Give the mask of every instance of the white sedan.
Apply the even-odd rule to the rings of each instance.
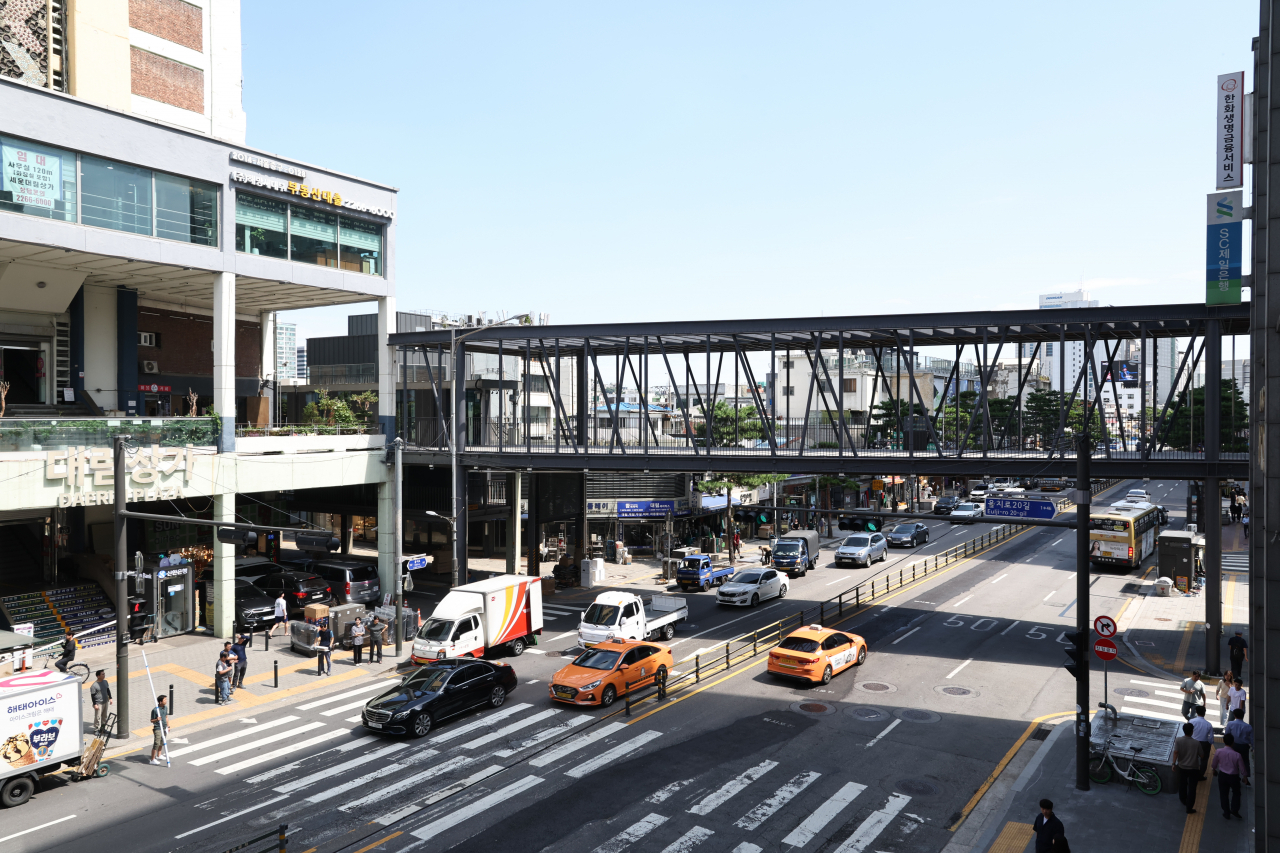
[[[763,600],[775,597],[784,598],[788,591],[788,581],[775,570],[766,568],[741,571],[726,580],[717,590],[717,603],[731,605],[755,607]]]
[[[981,519],[984,515],[984,509],[982,505],[977,503],[961,503],[955,507],[952,512],[947,518],[952,524],[971,523]]]

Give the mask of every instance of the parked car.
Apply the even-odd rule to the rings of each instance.
[[[775,597],[784,598],[788,591],[788,582],[774,569],[765,568],[741,571],[737,573],[720,587],[717,592],[717,604],[755,607],[763,600]]]
[[[285,594],[286,608],[291,617],[301,614],[307,605],[315,603],[328,604],[332,597],[332,590],[326,581],[316,575],[298,572],[282,571],[258,578],[255,585],[274,600],[282,590]]]
[[[768,656],[767,671],[773,674],[802,679],[815,683],[828,684],[835,674],[865,661],[867,653],[866,641],[859,635],[845,633],[817,625],[810,625],[791,632]]]
[[[254,582],[267,575],[289,571],[298,571],[297,567],[278,564],[263,556],[237,558],[235,562],[235,572],[237,579],[243,579]]]
[[[310,572],[326,580],[332,590],[335,603],[342,604],[358,603],[362,604],[375,603],[380,600],[381,594],[377,564],[362,560],[346,558],[331,558],[315,561],[310,568]]]
[[[274,622],[274,600],[250,581],[237,578],[234,587],[234,618],[238,631],[253,631],[268,628]],[[212,597],[206,596],[207,608],[212,609]],[[210,613],[209,624],[212,624],[212,617]]]
[[[838,567],[849,561],[856,566],[869,567],[873,561],[886,559],[887,553],[887,541],[881,533],[861,533],[848,536],[836,551],[835,556],[835,562]]]
[[[368,701],[362,711],[361,722],[366,729],[387,734],[409,734],[416,737],[426,736],[436,724],[481,706],[500,707],[518,682],[514,669],[507,664],[482,660],[455,658],[433,661],[408,675],[397,685]]]
[[[953,524],[970,523],[980,519],[984,516],[984,509],[981,503],[960,503],[950,515],[949,519]]]
[[[609,707],[620,696],[624,696],[628,691],[642,688],[657,682],[665,682],[670,671],[674,666],[672,651],[663,645],[623,640],[616,638],[584,652],[552,676],[549,687],[549,694],[552,700],[574,705]]]
[[[915,547],[928,541],[929,537],[929,528],[922,522],[899,523],[885,535],[888,546]]]
[[[948,495],[938,498],[934,505],[932,512],[938,515],[949,515],[953,510],[961,501],[957,496]]]

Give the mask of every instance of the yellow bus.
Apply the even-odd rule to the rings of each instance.
[[[1160,507],[1149,503],[1124,502],[1111,507],[1095,509],[1090,516],[1090,543],[1089,558],[1092,563],[1135,568],[1154,551],[1157,536],[1162,520],[1163,513]]]

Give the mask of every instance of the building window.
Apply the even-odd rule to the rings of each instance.
[[[857,387],[856,377],[847,377],[843,379],[843,393],[856,393]]]
[[[155,175],[156,231],[158,237],[206,246],[214,247],[218,246],[217,226],[218,186],[205,182],[158,172]]]
[[[540,374],[526,374],[526,382],[531,393],[549,393],[549,382],[547,376]]]
[[[74,153],[10,138],[0,137],[0,210],[72,222],[76,221],[76,158]]]
[[[549,424],[551,411],[550,407],[532,406],[528,408],[530,424]]]
[[[152,332],[138,332],[138,346],[143,347],[159,348],[159,337],[158,333]]]
[[[382,249],[381,226],[345,217],[340,217],[340,265],[341,269],[375,275],[381,274],[381,255]]]
[[[794,386],[783,386],[783,396],[794,396]]]
[[[85,155],[81,157],[81,172],[82,224],[132,233],[151,235],[151,222],[152,174],[149,170]]]
[[[237,192],[235,217],[236,225],[236,249],[241,252],[283,259],[288,259],[288,204],[281,202]]]
[[[337,246],[337,231],[338,219],[336,215],[313,210],[295,205],[290,205],[290,237],[291,257],[292,261],[332,267],[338,267]]]

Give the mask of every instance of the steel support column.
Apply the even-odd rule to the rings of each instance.
[[[1222,587],[1221,560],[1222,544],[1221,521],[1221,482],[1219,478],[1206,478],[1201,510],[1205,541],[1206,672],[1211,675],[1222,674],[1220,663],[1222,636]],[[1205,459],[1207,463],[1216,463],[1220,457],[1221,440],[1220,429],[1222,360],[1219,321],[1210,319],[1207,323],[1205,345],[1204,437]]]

